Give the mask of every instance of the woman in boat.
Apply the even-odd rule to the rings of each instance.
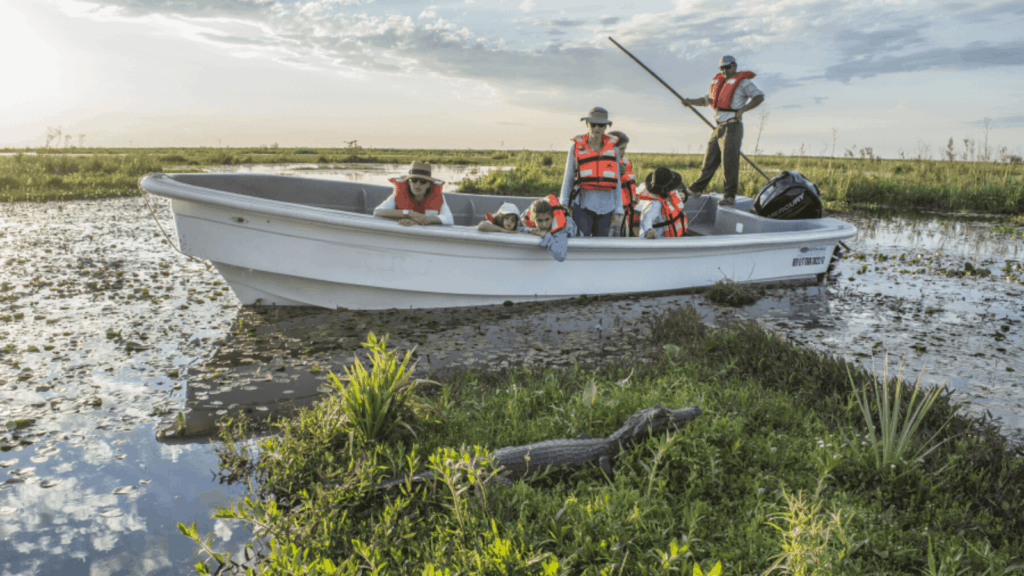
[[[546,248],[553,258],[560,262],[564,261],[567,255],[568,237],[580,236],[573,220],[567,217],[566,210],[554,195],[548,195],[547,197],[535,200],[522,216],[522,230],[531,234],[542,237],[540,246]]]
[[[685,187],[680,174],[663,167],[657,167],[655,171],[648,175],[637,194],[642,204],[639,235],[644,238],[681,237],[687,233],[687,220],[683,210],[684,198],[680,196],[680,188],[685,198]]]
[[[619,168],[619,155],[615,147],[616,139],[603,133],[612,124],[608,119],[608,111],[596,106],[582,120],[587,122],[588,133],[579,135],[572,139],[572,146],[568,153],[559,202],[570,209],[578,230],[584,236],[609,236],[612,214],[624,214],[621,199],[621,186]]]
[[[631,161],[625,155],[629,139],[626,134],[620,131],[612,131],[607,134],[617,139],[616,149],[620,160],[619,164],[622,206],[624,214],[613,213],[611,224],[611,237],[622,237],[635,236],[634,224],[639,224],[639,213],[634,210],[638,200],[636,193],[636,180]]]
[[[395,189],[394,193],[374,209],[373,215],[396,220],[403,226],[424,225],[440,225],[453,226],[454,217],[442,194],[442,187],[444,182],[431,177],[431,164],[413,161],[406,176],[389,179]]]
[[[519,233],[520,218],[517,207],[511,203],[504,203],[494,214],[486,213],[486,219],[480,222],[477,227],[479,231],[490,232]]]

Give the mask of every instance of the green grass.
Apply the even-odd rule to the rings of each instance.
[[[738,283],[728,279],[721,279],[704,292],[704,297],[711,302],[732,307],[741,307],[755,303],[767,294],[766,287],[758,284]]]
[[[37,201],[110,197],[138,195],[138,179],[144,174],[161,170],[161,166],[156,157],[148,154],[133,154],[129,155],[83,157],[63,156],[34,156],[18,155],[10,157],[0,157],[0,201]]]
[[[651,322],[651,338],[638,344],[638,357],[611,366],[558,370],[535,368],[497,372],[463,372],[450,375],[440,393],[424,400],[434,405],[430,417],[417,422],[418,435],[398,433],[382,441],[366,441],[350,427],[336,424],[342,395],[334,394],[282,424],[277,435],[244,441],[244,422],[227,426],[219,450],[224,480],[252,482],[251,497],[216,515],[241,520],[274,540],[264,540],[262,565],[271,574],[690,574],[721,564],[722,574],[994,574],[1020,572],[1024,537],[1024,464],[990,421],[958,416],[946,390],[922,416],[911,447],[935,446],[917,465],[879,473],[868,440],[843,441],[868,434],[854,390],[862,390],[873,405],[882,401],[869,373],[788,343],[750,323],[714,329],[704,326],[693,309],[676,309]],[[634,412],[656,403],[675,408],[698,404],[705,413],[681,430],[652,437],[617,458],[610,479],[598,467],[577,472],[551,472],[509,488],[486,482],[488,452],[501,447],[587,434],[603,438]],[[220,553],[214,537],[201,538],[193,526],[178,525],[201,548],[200,572],[239,560]],[[430,469],[439,480],[378,493],[372,488],[378,481]],[[897,397],[891,384],[888,401],[908,411],[907,394]]]
[[[331,149],[235,148],[183,148],[111,149],[78,148],[74,149],[35,149],[36,155],[20,155],[0,157],[0,202],[87,199],[139,195],[138,179],[146,173],[164,171],[189,171],[208,166],[226,166],[257,163],[317,163],[326,165],[360,163],[391,163],[407,165],[415,160],[441,164],[480,165],[505,160],[509,154],[458,150],[435,150],[431,151],[348,148]],[[71,156],[63,152],[95,156]]]
[[[782,170],[800,171],[819,187],[824,202],[832,209],[858,206],[911,208],[952,212],[971,212],[1012,215],[1024,214],[1024,165],[970,162],[846,159],[769,156],[754,159],[760,168],[772,176]],[[519,152],[509,156],[515,169],[509,172],[491,173],[473,180],[466,189],[478,193],[538,196],[560,192],[565,162],[565,152]],[[681,173],[685,184],[696,180],[700,173],[703,157],[695,155],[640,154],[627,153],[633,164],[639,182],[660,165]],[[745,162],[741,164],[740,195],[754,197],[766,181]],[[720,169],[708,189],[720,190],[724,182]]]
[[[41,156],[0,157],[0,201],[34,201],[130,195],[139,194],[135,181],[147,172],[177,167],[187,169],[209,166],[257,163],[317,163],[325,166],[358,163],[380,163],[407,164],[415,160],[437,164],[514,166],[514,170],[489,173],[466,182],[463,191],[486,194],[540,196],[559,192],[565,164],[565,151],[422,150],[349,148],[230,148],[34,149]],[[859,206],[909,208],[954,212],[970,212],[1021,216],[1024,212],[1024,164],[953,161],[864,159],[790,156],[759,156],[752,159],[771,176],[781,170],[797,170],[817,184],[827,205],[832,208]],[[686,184],[698,178],[702,161],[701,155],[629,153],[639,180],[661,165],[680,172]],[[753,197],[766,181],[744,162],[741,166],[740,194]],[[722,188],[721,170],[710,185],[712,190]],[[68,152],[98,155],[92,158],[66,156]]]

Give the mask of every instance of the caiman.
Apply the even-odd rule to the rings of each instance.
[[[547,469],[576,468],[597,464],[608,476],[612,475],[611,460],[622,450],[637,441],[659,432],[680,427],[700,415],[703,411],[697,406],[675,410],[667,409],[657,404],[650,408],[641,410],[630,416],[622,426],[606,438],[579,437],[574,439],[556,439],[520,446],[503,447],[491,453],[491,464],[497,472],[492,479],[507,485]],[[433,479],[433,473],[428,471],[406,477],[396,478],[377,484],[377,489],[385,489],[408,482],[418,483]]]

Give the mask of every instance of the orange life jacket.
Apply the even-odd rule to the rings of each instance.
[[[708,94],[710,106],[718,110],[725,111],[736,111],[731,108],[732,99],[736,89],[741,80],[746,79],[751,79],[755,77],[755,73],[747,71],[740,71],[730,79],[726,79],[722,73],[717,74],[710,85]]]
[[[684,202],[679,196],[677,190],[672,190],[665,199],[652,193],[640,194],[639,198],[643,200],[656,201],[660,202],[662,215],[664,220],[653,225],[653,228],[665,228],[664,233],[664,237],[681,237],[685,235],[687,231],[687,219],[683,210]]]
[[[405,178],[393,178],[388,180],[394,185],[396,209],[409,209],[424,214],[428,211],[433,211],[433,215],[439,214],[441,209],[444,204],[444,198],[442,192],[443,182],[436,182],[432,184],[430,190],[424,198],[422,202],[416,202],[411,193],[408,180]]]
[[[622,163],[620,163],[622,206],[628,211],[636,199],[636,180],[631,161],[627,159]]]
[[[546,199],[552,207],[553,211],[553,223],[550,232],[553,233],[566,227],[567,223],[566,209],[559,203],[558,198],[554,195],[548,195]],[[523,225],[529,228],[537,228],[533,218],[532,209],[528,208],[524,213],[522,217]]]
[[[571,139],[574,143],[573,151],[576,162],[575,188],[586,190],[614,190],[619,182],[618,165],[615,148],[618,138],[603,135],[600,149],[596,151],[589,146],[589,134],[583,134]]]

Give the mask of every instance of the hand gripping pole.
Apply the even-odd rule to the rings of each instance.
[[[681,96],[670,86],[625,48],[611,37],[608,37],[608,39],[650,74],[678,98],[682,104],[694,112],[706,124],[713,129],[716,127],[709,121],[698,111],[692,106],[687,103],[685,98]],[[741,157],[745,160],[759,173],[767,180],[771,178],[766,174],[751,160],[744,154],[740,152]]]

